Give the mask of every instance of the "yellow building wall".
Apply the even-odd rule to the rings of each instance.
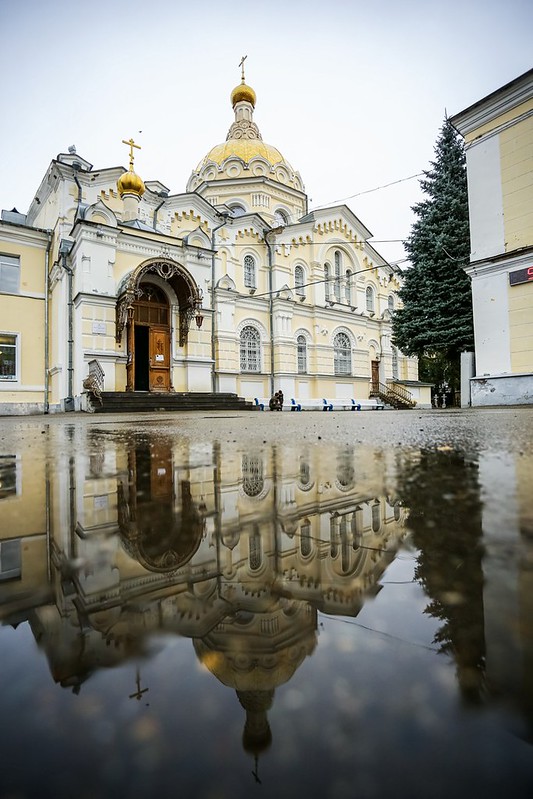
[[[19,359],[20,369],[18,384],[12,387],[15,392],[24,386],[44,386],[44,300],[25,297],[17,295],[0,295],[0,329],[5,332],[18,334]],[[1,388],[9,391],[9,384],[5,381],[0,381]],[[8,401],[3,390],[0,394],[0,401]],[[25,391],[23,401],[31,401]],[[42,393],[38,396],[42,401]]]
[[[533,372],[533,283],[526,283],[508,287],[509,325],[511,361],[512,373]]]
[[[505,251],[509,252],[533,244],[533,116],[517,123],[500,134],[501,173],[505,239]]]

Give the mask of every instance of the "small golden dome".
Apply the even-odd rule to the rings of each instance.
[[[254,107],[256,103],[256,94],[254,90],[243,81],[238,86],[234,88],[231,94],[231,100],[233,108],[239,102],[245,101],[249,103]]]
[[[122,174],[117,183],[118,192],[122,198],[124,194],[134,194],[141,198],[145,191],[145,185],[141,178],[132,170],[130,170]]]

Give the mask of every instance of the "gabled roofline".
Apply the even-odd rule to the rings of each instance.
[[[450,122],[463,136],[467,135],[483,124],[498,116],[513,107],[533,97],[533,68],[526,72],[449,118]]]

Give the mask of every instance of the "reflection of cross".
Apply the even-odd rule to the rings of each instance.
[[[141,699],[143,694],[149,690],[149,688],[141,689],[140,680],[140,672],[137,667],[136,676],[136,681],[137,691],[130,695],[129,694],[129,698],[136,698],[139,702]]]
[[[241,58],[241,60],[238,66],[240,66],[242,69],[242,73],[241,75],[242,81],[244,84],[245,79],[244,70],[244,61],[246,60],[247,56],[248,55],[246,55]]]
[[[257,783],[262,784],[258,774],[258,758],[256,754],[255,757],[255,770],[252,770],[252,775],[253,775],[256,782]]]
[[[130,160],[130,171],[133,171],[134,157],[133,148],[141,149],[140,145],[134,143],[134,141],[131,137],[130,140],[122,140],[122,142],[130,147],[130,152],[129,156]]]

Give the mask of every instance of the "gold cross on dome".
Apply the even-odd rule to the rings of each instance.
[[[130,158],[130,166],[129,164],[130,171],[133,171],[134,157],[133,148],[141,149],[140,145],[136,144],[132,138],[128,140],[122,140],[122,142],[130,147],[129,160]]]
[[[246,60],[247,56],[248,55],[246,55],[241,58],[241,60],[238,66],[240,66],[242,68],[241,77],[243,83],[245,82],[244,67],[244,61]]]

